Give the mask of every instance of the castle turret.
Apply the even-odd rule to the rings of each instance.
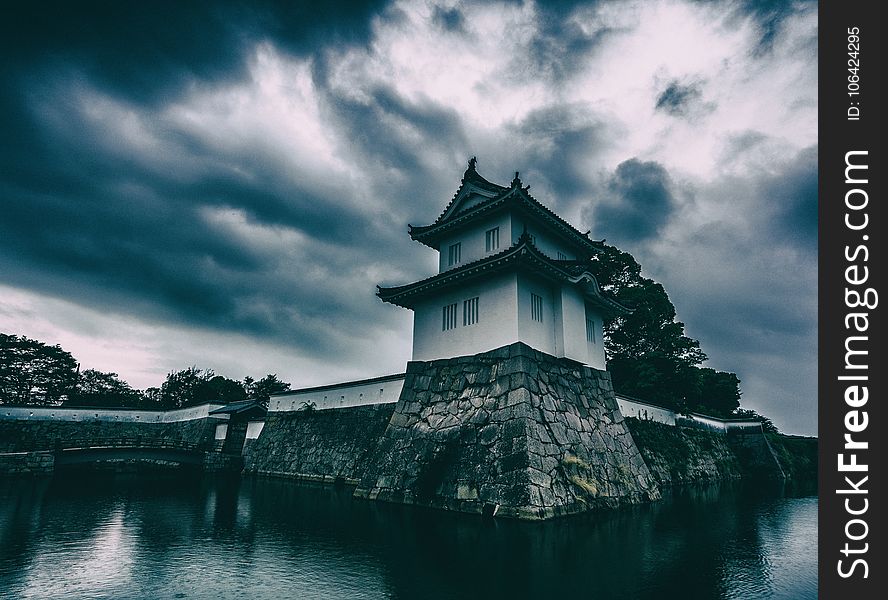
[[[628,309],[602,294],[588,263],[603,244],[588,237],[532,197],[517,173],[508,187],[485,180],[476,170],[476,160],[472,158],[455,195],[434,223],[420,227],[408,226],[411,238],[439,251],[439,274],[401,287],[378,287],[379,298],[414,311],[413,360],[429,360],[476,354],[520,342],[553,356],[569,358],[598,369],[606,369],[601,327],[607,315],[628,313]]]

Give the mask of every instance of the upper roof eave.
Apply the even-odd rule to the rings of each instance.
[[[550,227],[562,233],[579,245],[594,253],[603,246],[604,240],[593,240],[588,237],[588,233],[582,233],[528,193],[528,187],[522,187],[517,175],[510,188],[490,184],[498,188],[502,191],[488,200],[461,213],[449,214],[452,206],[465,186],[466,177],[451,202],[434,223],[424,226],[408,225],[408,232],[412,239],[437,250],[440,244],[441,238],[449,232],[467,225],[478,218],[485,216],[504,207],[509,203],[518,203],[521,208],[528,210],[543,218]]]
[[[390,288],[378,286],[377,295],[381,300],[412,310],[418,300],[430,293],[479,276],[504,269],[523,260],[526,266],[535,266],[538,273],[549,279],[577,284],[585,284],[587,298],[606,310],[620,314],[629,314],[633,310],[603,295],[593,274],[587,270],[572,272],[539,251],[531,241],[529,235],[523,233],[517,243],[504,251],[472,262],[462,266],[410,284]]]

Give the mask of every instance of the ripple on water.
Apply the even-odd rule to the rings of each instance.
[[[729,487],[679,491],[656,505],[538,524],[516,523],[352,500],[348,490],[307,486],[286,481],[90,476],[70,480],[58,475],[50,481],[23,480],[0,482],[0,598],[112,598],[119,600],[150,598],[306,598],[478,598],[574,597],[658,599],[678,597],[816,599],[817,500],[813,497],[796,498]]]

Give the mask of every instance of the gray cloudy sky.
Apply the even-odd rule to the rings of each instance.
[[[481,174],[505,184],[517,169],[536,197],[582,229],[634,254],[648,276],[664,283],[690,336],[699,339],[712,367],[739,373],[744,405],[771,416],[783,431],[811,434],[816,431],[816,258],[817,210],[816,3],[780,1],[528,2],[458,2],[442,1],[291,3],[62,2],[5,12],[0,33],[0,330],[63,345],[86,367],[117,372],[137,388],[160,384],[168,371],[195,365],[235,378],[274,372],[297,387],[402,371],[410,355],[412,314],[376,300],[374,285],[407,283],[435,272],[434,252],[408,239],[406,224],[429,224],[451,198],[469,157],[477,154]]]

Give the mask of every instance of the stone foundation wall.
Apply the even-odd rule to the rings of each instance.
[[[54,454],[47,451],[45,452],[38,452],[0,453],[0,475],[34,475],[50,473],[54,470]]]
[[[79,440],[87,440],[93,443],[122,438],[136,438],[140,437],[153,440],[184,441],[197,444],[211,444],[214,436],[215,424],[220,421],[214,418],[204,418],[195,420],[163,423],[151,423],[100,421],[86,421],[80,422],[41,420],[8,420],[0,419],[0,453],[21,452],[51,450],[57,447],[71,447]]]
[[[337,409],[284,412],[269,412],[260,436],[250,443],[244,454],[244,472],[330,482],[340,480],[355,483],[365,471],[370,452],[376,445],[392,416],[395,405],[390,403]]]
[[[740,462],[730,446],[725,434],[700,430],[677,427],[649,420],[627,418],[626,422],[639,449],[650,471],[661,486],[667,486],[739,478],[742,471]]]
[[[777,457],[766,436],[760,431],[750,431],[738,430],[728,432],[727,441],[739,459],[744,477],[772,479],[786,479],[786,475]]]
[[[619,412],[608,374],[565,359],[558,359],[519,343],[471,357],[409,363],[402,393],[387,428],[372,454],[368,468],[354,494],[359,497],[526,519],[542,519],[594,509],[659,499],[659,490]]]

